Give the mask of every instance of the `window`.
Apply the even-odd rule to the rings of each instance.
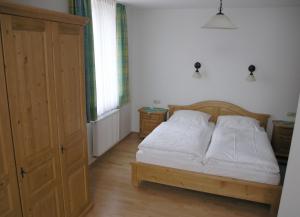
[[[95,64],[96,78],[97,100],[97,112],[98,116],[117,108],[119,103],[118,77],[117,64],[117,50],[116,27],[116,0],[92,0],[92,8],[93,26],[94,42]]]

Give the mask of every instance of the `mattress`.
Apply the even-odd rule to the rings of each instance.
[[[236,165],[216,160],[208,162],[205,164],[198,158],[192,155],[187,154],[183,153],[162,151],[158,150],[139,150],[136,155],[136,161],[140,162],[173,168],[185,170],[195,172],[203,173],[211,175],[221,176],[243,180],[275,185],[278,185],[280,182],[280,174],[278,173],[263,172],[261,171],[249,169],[248,167],[243,167],[243,165],[236,166]]]

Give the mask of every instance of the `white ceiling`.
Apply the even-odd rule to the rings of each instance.
[[[219,0],[117,0],[118,2],[137,7],[144,8],[214,8],[218,7]],[[223,0],[224,8],[249,8],[270,7],[287,7],[300,6],[300,0]]]

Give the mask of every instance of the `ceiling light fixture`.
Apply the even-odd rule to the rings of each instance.
[[[237,25],[236,27],[231,21],[230,18],[223,13],[223,0],[220,0],[220,3],[219,12],[210,19],[202,28],[215,29],[237,29]]]

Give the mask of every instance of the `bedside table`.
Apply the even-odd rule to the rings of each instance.
[[[294,122],[280,121],[275,120],[274,122],[273,120],[273,130],[272,141],[271,141],[273,149],[277,158],[279,162],[284,162],[286,163],[288,159],[291,142],[293,133],[294,126]]]
[[[139,134],[140,138],[144,138],[145,137],[149,134],[161,123],[167,120],[167,117],[168,109],[158,108],[144,107],[138,110],[140,114],[140,130]]]

